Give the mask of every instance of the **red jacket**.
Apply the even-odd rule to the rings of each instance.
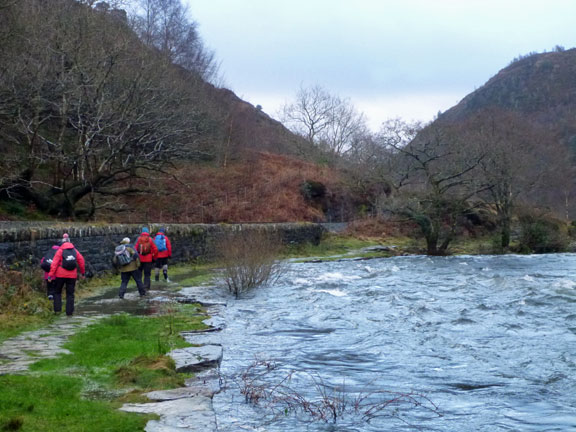
[[[76,250],[77,269],[72,270],[68,270],[64,269],[61,265],[62,261],[62,254],[64,249],[74,249],[73,244],[69,242],[65,242],[58,250],[55,255],[52,263],[51,268],[49,275],[50,279],[61,278],[72,278],[76,279],[78,275],[78,269],[83,276],[85,273],[85,262],[84,258],[80,252]]]
[[[155,240],[150,237],[149,233],[143,232],[138,238],[135,245],[135,249],[139,256],[140,262],[144,263],[145,262],[151,262],[156,260],[158,253],[158,249],[154,241]],[[150,254],[145,255],[141,254],[139,246],[141,241],[144,237],[148,237],[151,245],[151,250]]]
[[[169,239],[165,234],[166,233],[159,232],[155,235],[160,235],[158,234],[164,235],[164,236],[166,240],[166,250],[162,251],[158,251],[157,258],[170,258],[172,254],[172,252],[171,243]]]

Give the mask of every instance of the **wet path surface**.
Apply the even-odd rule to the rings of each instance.
[[[62,316],[50,325],[42,329],[23,333],[0,344],[0,375],[9,374],[26,374],[31,364],[43,358],[52,358],[70,353],[64,346],[72,335],[102,318],[119,313],[128,313],[138,315],[151,315],[163,313],[169,303],[202,303],[206,305],[208,314],[219,314],[225,306],[225,302],[214,302],[215,292],[220,292],[216,288],[207,286],[191,288],[175,291],[177,285],[160,282],[152,285],[152,289],[146,297],[141,298],[135,288],[129,285],[129,290],[124,299],[118,299],[118,289],[113,289],[103,294],[77,303],[74,317]],[[218,369],[223,353],[222,347],[208,342],[202,335],[217,332],[220,328],[210,328],[206,331],[190,331],[181,333],[184,339],[195,346],[175,350],[167,354],[174,359],[177,372],[194,372],[196,377],[186,380],[186,387],[165,391],[158,391],[147,394],[151,402],[139,404],[126,404],[120,409],[129,412],[158,414],[159,419],[148,422],[145,430],[149,432],[167,432],[174,431],[209,432],[217,430],[216,416],[212,407],[212,398],[220,389],[220,379]]]
[[[38,330],[23,333],[0,344],[0,375],[25,373],[28,369],[29,365],[43,358],[54,358],[62,354],[69,354],[70,352],[62,347],[73,334],[85,327],[92,324],[102,317],[101,315],[94,315],[90,317],[79,316],[69,317],[64,316],[49,326]]]

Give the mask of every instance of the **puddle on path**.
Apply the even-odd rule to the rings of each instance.
[[[124,299],[118,299],[118,293],[120,282],[120,278],[118,275],[118,286],[108,288],[103,294],[77,301],[75,314],[88,316],[97,315],[106,315],[122,313],[128,313],[134,315],[153,315],[161,312],[164,304],[168,303],[176,297],[179,297],[179,290],[184,286],[194,285],[194,278],[202,274],[202,271],[192,270],[191,271],[170,275],[171,283],[166,283],[162,279],[157,282],[152,280],[151,288],[146,297],[140,297],[134,281],[130,282]]]

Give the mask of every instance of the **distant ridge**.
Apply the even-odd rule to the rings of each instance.
[[[576,146],[576,49],[570,49],[529,55],[513,61],[510,65],[501,70],[481,87],[468,95],[459,103],[439,116],[438,122],[458,123],[466,120],[484,109],[497,108],[521,114],[530,120],[554,131],[563,142],[571,146]]]

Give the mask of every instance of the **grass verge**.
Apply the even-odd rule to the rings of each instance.
[[[361,238],[343,234],[337,234],[327,233],[323,238],[319,245],[313,245],[309,243],[293,246],[289,246],[282,257],[287,258],[307,260],[317,258],[324,261],[335,260],[346,258],[378,258],[395,256],[405,250],[414,246],[414,240],[402,237],[394,238],[373,238],[363,237]],[[384,247],[388,246],[388,250],[366,250],[374,246]]]
[[[0,376],[0,430],[45,431],[49,430],[70,431],[127,431],[142,430],[146,422],[153,417],[118,412],[117,408],[124,402],[137,402],[145,400],[142,394],[151,390],[171,388],[182,386],[189,375],[177,373],[173,361],[165,355],[169,350],[189,345],[178,335],[180,331],[204,328],[202,321],[206,317],[199,314],[200,308],[195,305],[176,305],[160,316],[144,317],[117,315],[105,319],[75,334],[65,346],[71,353],[57,358],[40,360],[31,366],[32,376]]]
[[[109,402],[89,400],[85,399],[81,396],[83,383],[81,379],[61,375],[37,376],[4,376],[0,377],[0,429],[4,431],[64,431],[68,432],[87,431],[114,431],[123,432],[143,430],[147,421],[153,417],[149,416],[138,416],[118,411]]]

